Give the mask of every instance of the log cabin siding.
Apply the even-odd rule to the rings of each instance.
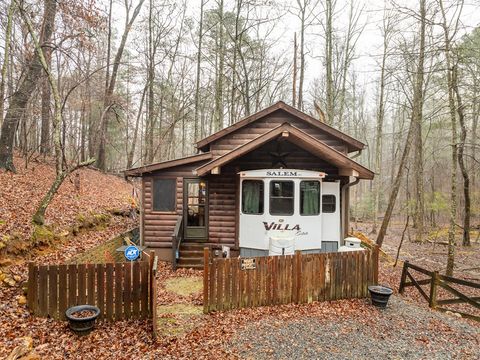
[[[335,149],[347,155],[347,145],[340,140],[333,137],[320,129],[316,128],[301,120],[293,117],[289,114],[280,110],[269,115],[231,133],[217,140],[210,144],[210,149],[214,158],[221,156],[234,149],[248,142],[274,128],[286,122],[294,126]]]
[[[143,233],[144,243],[146,246],[158,248],[166,248],[171,247],[172,236],[176,222],[179,216],[181,216],[183,208],[183,177],[169,176],[163,173],[162,176],[151,176],[143,178],[143,188],[144,198],[143,225]],[[156,178],[172,178],[176,179],[176,210],[172,212],[161,212],[153,210],[153,180]]]
[[[237,200],[236,179],[236,175],[231,174],[229,175],[210,176],[208,179],[209,193],[209,237],[208,242],[220,245],[235,246],[236,236],[236,204]]]

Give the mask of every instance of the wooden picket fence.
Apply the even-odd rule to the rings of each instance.
[[[405,261],[403,266],[401,279],[399,289],[399,293],[403,294],[406,287],[412,287],[416,288],[429,305],[430,308],[444,312],[449,311],[458,313],[463,317],[469,318],[480,322],[479,309],[480,311],[480,283],[443,275],[436,271],[431,271]],[[461,304],[470,305],[464,307],[463,312],[449,306],[454,304]],[[421,287],[427,284],[427,290]],[[438,294],[441,289],[444,296]],[[446,295],[451,297],[447,299],[443,298]]]
[[[29,264],[27,303],[30,310],[34,315],[41,317],[50,317],[56,319],[65,319],[65,310],[72,306],[86,304],[97,306],[101,312],[100,318],[109,321],[134,318],[143,319],[151,317],[152,313],[154,288],[153,273],[154,253],[151,253],[149,259],[135,262],[92,264],[37,265],[33,263]]]
[[[238,308],[295,303],[304,303],[351,298],[359,298],[366,297],[368,293],[367,286],[378,282],[378,247],[369,250],[334,253],[303,254],[299,250],[294,255],[261,257],[245,259],[237,258],[211,258],[208,248],[204,249],[204,313]],[[244,266],[247,261],[249,266]]]

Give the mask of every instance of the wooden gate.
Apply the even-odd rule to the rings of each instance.
[[[204,312],[227,310],[237,308],[294,303],[303,303],[351,298],[367,297],[367,286],[378,282],[378,250],[375,246],[374,250],[355,251],[336,253],[302,254],[299,250],[294,255],[247,258],[211,259],[208,248],[204,249]]]
[[[436,271],[430,271],[406,261],[404,263],[399,289],[399,293],[403,294],[406,287],[412,286],[416,288],[427,302],[431,308],[445,312],[450,311],[458,313],[464,317],[479,321],[480,305],[480,283],[469,281],[440,274]],[[448,305],[457,304],[463,304],[471,305],[474,309],[469,313],[448,307]],[[440,299],[439,290],[443,290],[443,295],[452,295],[455,297],[446,299],[444,298]],[[419,273],[428,277],[419,280],[418,276]],[[421,285],[429,285],[429,290],[425,291]],[[478,294],[473,295],[474,291]],[[470,294],[466,294],[467,290]]]
[[[101,318],[109,321],[133,318],[141,319],[151,317],[154,288],[152,272],[154,255],[150,253],[150,260],[135,262],[98,264],[38,265],[30,263],[29,268],[27,300],[29,309],[34,315],[42,317],[49,317],[57,319],[65,319],[65,312],[69,307],[82,304],[96,305],[101,311]]]

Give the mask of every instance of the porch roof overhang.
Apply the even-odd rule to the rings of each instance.
[[[202,153],[177,159],[160,162],[149,165],[129,169],[124,172],[125,176],[142,176],[142,174],[173,167],[177,166],[186,165],[197,162],[210,160],[214,156],[210,152]]]
[[[217,174],[219,168],[244,155],[254,150],[262,145],[279,137],[285,140],[292,142],[312,154],[338,167],[340,176],[354,176],[360,179],[373,179],[374,173],[370,170],[359,164],[345,155],[319,140],[309,135],[305,132],[287,123],[283,123],[258,137],[213,160],[202,165],[194,170],[195,175],[202,176],[212,172]]]

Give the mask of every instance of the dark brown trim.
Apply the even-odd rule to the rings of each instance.
[[[177,166],[184,165],[197,162],[211,159],[213,156],[210,152],[185,157],[178,159],[165,161],[152,164],[140,167],[129,169],[124,172],[125,176],[141,176],[145,173],[153,172],[154,171]]]
[[[239,247],[239,234],[240,214],[240,209],[241,205],[240,200],[240,177],[237,173],[235,177],[236,188],[235,193],[236,191],[235,208],[236,213],[235,216],[235,241],[234,243],[237,248]]]
[[[331,163],[341,169],[352,169],[358,172],[358,177],[362,179],[373,179],[374,173],[368,169],[357,163],[344,154],[327,145],[321,141],[314,138],[303,131],[293,126],[288,123],[284,123],[259,136],[247,143],[238,147],[231,151],[199,167],[195,171],[198,176],[202,176],[206,174],[216,167],[220,167],[236,159],[270,141],[286,132],[288,133],[287,141],[295,140],[295,144],[314,155]]]
[[[294,108],[281,101],[280,101],[264,109],[241,120],[232,125],[217,132],[197,142],[197,149],[204,149],[208,144],[225,136],[243,127],[280,109],[322,130],[334,137],[346,143],[348,151],[349,152],[361,150],[365,148],[365,144],[318,120],[309,115]]]
[[[142,191],[141,197],[140,216],[140,243],[141,245],[145,245],[144,235],[145,225],[145,183],[146,179],[142,177],[142,187],[141,191]]]

